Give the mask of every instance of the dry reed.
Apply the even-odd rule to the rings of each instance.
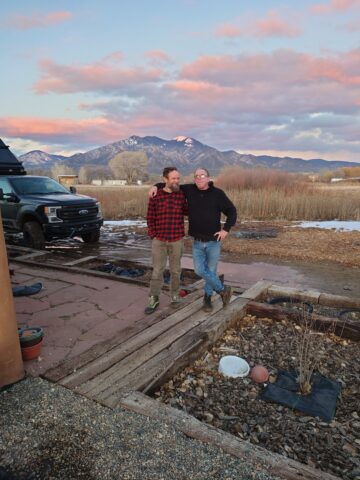
[[[325,190],[318,185],[306,184],[293,177],[289,180],[286,176],[280,175],[278,179],[271,177],[271,182],[267,178],[267,185],[257,180],[245,187],[240,187],[233,182],[232,187],[223,187],[229,197],[237,207],[239,219],[276,220],[331,220],[335,219],[344,220],[360,220],[360,186],[356,188],[352,187],[340,189],[329,185]],[[79,185],[78,189],[79,193],[85,194],[95,197],[101,202],[104,219],[114,219],[142,217],[146,216],[148,200],[148,190],[151,186],[140,186],[102,187]],[[218,185],[218,178],[214,183]],[[280,177],[284,183],[279,182]]]

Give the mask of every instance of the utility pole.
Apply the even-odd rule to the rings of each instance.
[[[7,255],[2,224],[1,213],[0,214],[0,307],[0,388],[4,386],[12,384],[20,380],[24,377],[24,371],[19,338],[16,321],[16,317],[12,292]]]

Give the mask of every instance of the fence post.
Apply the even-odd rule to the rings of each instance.
[[[4,386],[12,384],[20,380],[24,377],[24,370],[18,333],[17,329],[16,318],[8,265],[7,254],[4,237],[1,215],[0,212],[0,306],[1,304],[0,312],[0,388]]]

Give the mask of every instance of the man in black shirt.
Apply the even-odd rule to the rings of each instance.
[[[221,189],[217,188],[210,182],[209,173],[205,168],[199,168],[195,171],[194,178],[195,183],[182,185],[180,187],[184,193],[188,203],[189,221],[189,235],[193,237],[193,259],[195,272],[205,280],[203,309],[208,312],[212,310],[211,298],[214,291],[222,297],[223,305],[226,306],[230,301],[232,293],[231,287],[227,285],[223,285],[217,274],[217,265],[220,257],[221,249],[221,243],[226,237],[231,228],[236,222],[237,215],[235,206]],[[226,222],[222,228],[220,220],[222,212],[226,217]],[[163,187],[163,184],[157,184],[156,187]]]

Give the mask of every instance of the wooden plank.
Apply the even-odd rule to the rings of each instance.
[[[34,251],[31,253],[27,253],[27,254],[16,257],[17,260],[24,260],[33,259],[37,257],[48,255],[51,252],[41,251]]]
[[[93,359],[75,372],[66,377],[61,379],[59,383],[70,388],[85,382],[105,371],[108,371],[112,366],[143,346],[146,345],[161,334],[167,331],[177,324],[180,323],[187,317],[198,310],[202,302],[202,299],[197,299],[168,316],[164,314],[161,319],[155,323],[151,322],[145,329],[143,324],[139,324],[138,332],[125,340],[123,338],[120,343],[104,353],[102,356],[98,355]]]
[[[272,284],[271,282],[263,280],[261,280],[256,283],[248,289],[243,292],[240,296],[240,297],[245,298],[251,300],[257,300],[262,297],[266,296],[268,289]]]
[[[87,256],[85,257],[84,257],[64,263],[63,265],[68,266],[73,266],[82,263],[98,258],[97,256]]]
[[[267,296],[272,297],[277,297],[282,296],[289,297],[311,303],[315,304],[319,304],[319,299],[321,292],[316,291],[312,290],[308,290],[304,291],[299,289],[282,286],[273,285],[268,289]]]
[[[314,329],[325,332],[331,332],[343,338],[347,338],[356,341],[360,341],[360,323],[353,320],[344,320],[312,314],[312,324]],[[282,308],[278,306],[255,302],[250,302],[247,306],[247,313],[254,315],[260,318],[270,318],[276,321],[290,320],[296,323],[301,323],[301,313]]]
[[[349,308],[360,308],[360,298],[350,298],[345,296],[335,295],[325,293],[321,293],[319,300],[319,304],[328,306],[333,307],[348,309]]]
[[[221,336],[233,319],[233,314],[232,310],[221,308],[215,315],[209,316],[201,323],[183,337],[170,346],[169,350],[173,352],[172,356],[167,359],[167,364],[161,367],[161,357],[154,357],[140,367],[143,373],[142,379],[138,371],[133,372],[122,386],[128,389],[137,390],[143,390],[145,384],[147,392],[150,388],[154,389],[161,385],[166,381],[174,376],[177,372],[197,359],[204,352],[209,348],[209,346]],[[238,302],[237,307],[241,309],[237,312],[235,319],[238,320],[243,315],[245,315],[245,310],[242,306],[242,302]],[[151,379],[149,387],[149,378]],[[233,301],[236,301],[234,296]]]
[[[126,346],[126,356],[123,356],[116,364],[113,360],[112,366],[85,383],[78,386],[77,391],[83,394],[92,395],[97,395],[101,392],[115,388],[119,384],[120,380],[161,351],[167,348],[180,337],[181,337],[205,320],[209,314],[199,310],[202,300],[200,299],[191,305],[193,308],[187,310],[186,316],[181,317],[180,314],[176,317],[176,322],[165,330],[157,328],[157,325],[137,337],[138,343],[128,348],[128,343]],[[214,314],[223,307],[219,299],[214,305]],[[168,323],[170,316],[165,322]]]
[[[325,472],[315,469],[303,464],[242,440],[228,433],[224,432],[219,429],[201,422],[183,411],[177,410],[154,400],[139,392],[132,392],[123,395],[119,402],[119,406],[157,420],[162,423],[170,424],[189,437],[218,447],[249,465],[253,466],[254,471],[259,471],[259,467],[269,473],[285,480],[335,480],[341,479]]]
[[[231,299],[233,300],[225,309],[221,310],[221,315],[212,316],[208,320],[204,326],[203,332],[206,337],[210,343],[214,343],[217,339],[221,337],[225,331],[227,329],[244,316],[246,312],[246,307],[249,301],[248,299],[239,297]]]
[[[196,330],[179,339],[167,348],[163,350],[140,366],[134,371],[122,378],[108,389],[91,398],[98,402],[113,408],[117,405],[124,391],[129,391],[142,390],[149,385],[149,379],[153,379],[150,386],[154,387],[160,380],[162,384],[169,378],[174,375],[170,373],[175,365],[178,372],[181,364],[186,366],[189,362],[190,354],[195,351],[194,355],[194,359],[198,357],[198,348],[200,344],[204,344],[204,340],[199,338],[199,334]],[[184,364],[180,361],[185,357]]]

